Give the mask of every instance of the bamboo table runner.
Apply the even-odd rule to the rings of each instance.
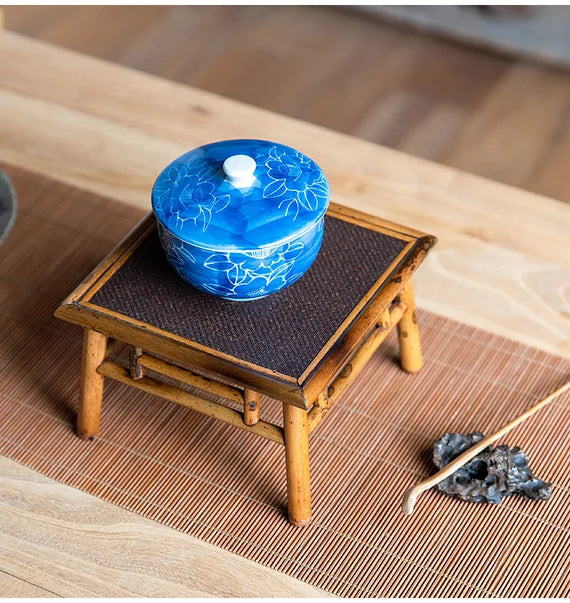
[[[507,440],[529,453],[535,474],[554,483],[553,499],[545,503],[512,498],[498,507],[458,502],[432,490],[412,517],[402,516],[398,504],[403,490],[435,470],[430,461],[431,443],[446,431],[490,431],[563,382],[570,371],[569,361],[422,311],[421,320],[426,366],[421,374],[409,377],[395,365],[395,339],[387,341],[344,395],[352,404],[338,403],[314,438],[320,441],[313,452],[312,480],[317,509],[313,522],[302,531],[289,526],[282,512],[287,497],[281,473],[283,449],[176,405],[109,382],[103,411],[104,433],[95,443],[83,442],[72,432],[78,388],[81,341],[80,329],[51,317],[59,302],[141,217],[131,208],[19,169],[6,168],[19,196],[20,213],[13,231],[0,249],[0,453],[60,481],[336,594],[347,596],[567,596],[570,592],[570,397],[566,394],[535,419],[514,430]],[[268,400],[263,405],[268,419],[277,420],[277,408]]]

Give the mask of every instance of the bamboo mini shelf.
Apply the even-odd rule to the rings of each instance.
[[[326,218],[324,244],[315,263],[304,277],[287,289],[263,299],[246,302],[233,302],[202,293],[183,282],[167,263],[158,240],[155,218],[150,213],[56,310],[57,317],[85,327],[80,401],[77,429],[80,436],[91,440],[98,434],[105,376],[153,394],[285,445],[290,522],[301,525],[311,520],[308,437],[391,330],[398,324],[402,368],[415,373],[423,366],[411,277],[435,241],[435,237],[339,206],[332,203]],[[259,410],[260,393],[283,402],[283,427],[261,420]],[[172,380],[244,405],[243,413],[172,385]],[[111,360],[110,348],[114,341],[130,346],[129,368]],[[169,378],[169,383],[145,376],[146,369]]]

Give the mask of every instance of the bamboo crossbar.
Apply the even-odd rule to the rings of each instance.
[[[225,422],[280,444],[284,445],[283,428],[265,421],[258,421],[255,425],[249,426],[244,423],[242,413],[214,402],[209,401],[174,386],[157,381],[148,377],[136,380],[131,379],[129,372],[121,366],[111,361],[105,361],[96,369],[99,374],[181,405],[185,406],[200,413]]]
[[[316,428],[335,402],[374,353],[401,319],[406,309],[406,305],[397,301],[392,307],[389,314],[389,326],[386,321],[387,315],[383,314],[381,319],[375,328],[350,361],[343,369],[338,376],[326,390],[325,400],[319,399],[319,403],[314,405],[308,414],[308,426],[309,434]]]
[[[240,404],[244,404],[244,394],[241,389],[220,383],[212,379],[198,375],[190,371],[169,363],[147,354],[143,354],[138,359],[138,363],[144,367],[206,392],[231,400]]]

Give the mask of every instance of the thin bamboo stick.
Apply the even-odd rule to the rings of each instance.
[[[231,400],[240,404],[244,404],[244,395],[241,389],[220,383],[212,379],[195,374],[187,370],[154,357],[147,354],[142,354],[138,359],[138,363],[144,367],[181,382],[212,394]]]
[[[313,432],[320,423],[329,410],[329,408],[325,407],[314,407],[309,411],[307,419],[309,434]]]
[[[314,404],[315,407],[324,408],[328,408],[329,404],[328,391],[328,389],[320,393],[316,400]]]
[[[528,418],[548,404],[561,394],[570,388],[570,381],[561,387],[517,417],[493,434],[488,436],[464,452],[438,472],[432,476],[413,487],[408,489],[404,494],[402,502],[402,511],[407,515],[413,514],[415,503],[420,494],[436,485],[453,473],[472,459],[485,449]]]
[[[204,399],[183,390],[177,387],[162,383],[147,377],[137,380],[131,379],[128,371],[119,365],[109,361],[104,361],[97,370],[99,374],[113,379],[141,390],[158,396],[181,405],[188,407],[200,413],[220,420],[280,444],[284,444],[283,428],[268,422],[260,421],[252,426],[248,426],[243,422],[242,413],[213,402]]]

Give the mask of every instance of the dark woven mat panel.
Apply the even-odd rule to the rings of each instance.
[[[156,233],[150,236],[92,298],[93,303],[139,320],[224,353],[294,378],[299,377],[366,293],[386,270],[405,246],[405,241],[331,217],[327,217],[322,248],[314,264],[300,280],[280,292],[262,299],[243,302],[228,301],[199,291],[183,281],[168,265]]]

